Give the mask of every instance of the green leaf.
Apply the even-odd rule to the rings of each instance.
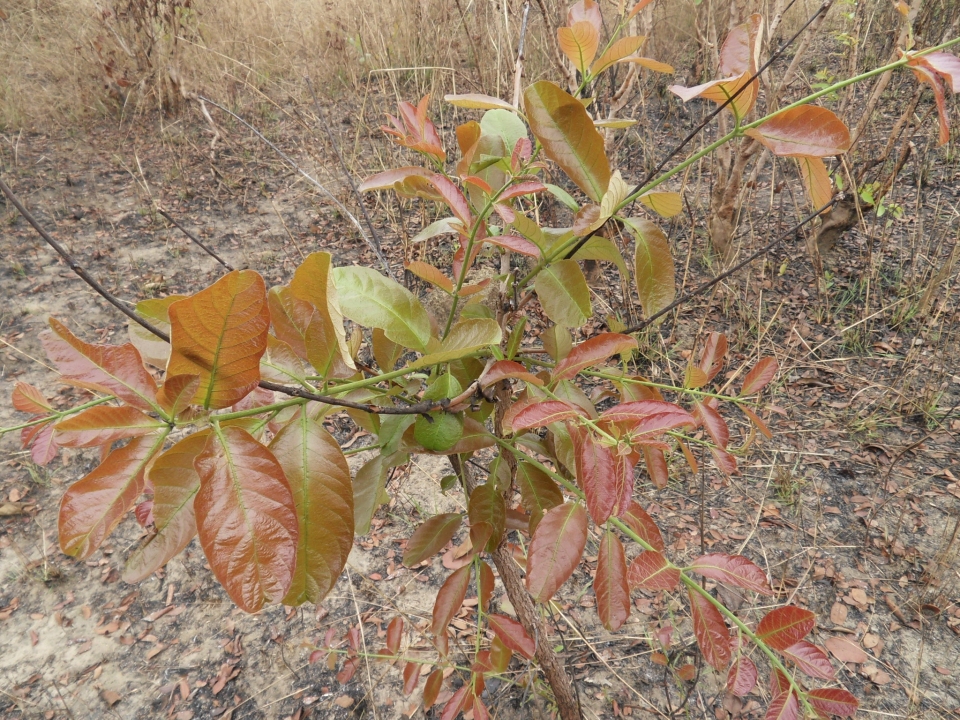
[[[354,527],[356,535],[364,535],[369,531],[372,518],[384,493],[388,466],[384,455],[377,455],[361,467],[357,473],[353,483],[354,501]]]
[[[527,128],[512,109],[508,110],[502,109],[493,109],[486,112],[481,120],[480,124],[483,134],[497,136],[502,139],[507,157],[511,154],[518,140],[522,138],[527,138]]]
[[[580,207],[576,200],[562,188],[554,184],[545,183],[547,190],[562,204],[570,210],[575,213],[579,211]]]
[[[334,268],[334,279],[345,316],[363,326],[383,329],[387,338],[406,347],[424,351],[431,335],[430,320],[420,301],[401,285],[370,268],[352,266]]]
[[[463,421],[462,414],[457,414],[443,412],[427,416],[421,415],[417,417],[414,427],[414,436],[417,442],[427,450],[441,453],[453,447],[460,439],[463,434]]]
[[[571,328],[582,326],[592,314],[590,292],[583,274],[576,260],[560,260],[545,268],[535,279],[535,288],[540,302],[546,315],[558,325]]]
[[[594,235],[572,256],[573,260],[599,260],[614,263],[624,278],[628,278],[627,266],[620,251],[610,239]]]
[[[507,102],[498,98],[482,94],[469,93],[467,94],[449,94],[444,96],[445,101],[455,106],[472,109],[502,109],[508,111],[513,112],[514,108]]]
[[[450,332],[441,344],[440,349],[436,352],[425,355],[406,368],[412,370],[426,367],[430,367],[462,358],[491,346],[498,346],[502,339],[502,332],[500,326],[495,320],[487,318],[462,319],[452,327]]]
[[[527,88],[524,94],[524,106],[533,133],[542,144],[545,154],[560,166],[569,177],[595,202],[599,202],[607,190],[611,174],[602,137],[580,101],[551,82],[541,80]]]
[[[675,275],[674,265],[668,242],[664,234],[653,222],[640,218],[631,218],[623,222],[635,237],[635,274],[640,302],[645,316],[649,318],[673,302],[675,295]]]

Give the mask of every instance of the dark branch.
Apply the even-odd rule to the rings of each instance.
[[[209,247],[200,240],[163,209],[157,208],[157,212],[165,218],[180,230],[186,236],[220,264],[229,271],[234,271],[233,267],[219,256],[213,249]]]

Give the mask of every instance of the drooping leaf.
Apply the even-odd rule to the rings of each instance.
[[[689,569],[703,576],[765,595],[773,595],[765,574],[760,568],[748,559],[740,555],[732,555],[717,553],[700,556],[690,564]]]
[[[750,693],[757,684],[758,674],[756,666],[750,658],[745,656],[739,656],[729,670],[726,683],[726,690],[738,697],[744,697]]]
[[[51,317],[49,321],[51,329],[40,334],[42,344],[47,355],[63,376],[73,384],[100,392],[115,395],[126,403],[142,410],[156,410],[156,383],[145,367],[137,349],[130,343],[118,346],[89,344],[74,336],[65,325]]]
[[[579,564],[586,543],[587,529],[587,514],[580,503],[566,503],[550,509],[542,518],[531,540],[527,561],[526,587],[537,602],[546,603],[570,576]]]
[[[402,638],[404,623],[402,618],[398,616],[392,619],[388,626],[386,634],[386,649],[392,655],[398,655]]]
[[[762,434],[769,439],[773,437],[772,433],[762,419],[752,410],[748,407],[744,406],[740,406],[740,410],[747,416],[761,434]]]
[[[669,472],[665,454],[662,449],[655,447],[644,445],[642,451],[648,474],[653,485],[658,489],[663,489],[669,484]]]
[[[829,658],[825,652],[817,646],[807,641],[801,641],[781,651],[783,656],[794,663],[800,670],[809,676],[827,680],[832,680],[835,676],[835,671]]]
[[[693,416],[703,425],[713,442],[722,449],[726,449],[729,443],[729,429],[725,421],[716,409],[707,403],[698,401],[694,403]]]
[[[570,178],[595,202],[599,202],[606,192],[611,173],[602,138],[582,104],[577,99],[554,84],[547,81],[540,81],[528,87],[524,93],[524,105],[531,130],[540,141],[547,156],[559,165]]]
[[[765,720],[799,720],[800,716],[800,710],[798,697],[795,693],[791,691],[779,695],[773,698],[769,706],[765,715]]]
[[[664,555],[660,552],[645,550],[638,555],[632,562],[627,573],[627,582],[630,587],[641,587],[648,590],[672,590],[677,587],[680,580],[680,573],[677,568],[671,567]]]
[[[486,388],[506,379],[518,379],[537,386],[542,386],[544,383],[542,379],[528,371],[526,367],[517,362],[508,360],[502,360],[494,363],[486,373],[481,380],[481,387]]]
[[[554,507],[563,504],[564,500],[562,492],[558,486],[548,475],[526,461],[518,463],[516,481],[520,491],[523,506],[530,514],[529,531],[533,534],[544,514]]]
[[[513,105],[503,100],[483,94],[469,93],[471,94],[449,94],[444,96],[445,101],[455,106],[472,109],[491,109],[498,108],[510,111],[514,111]]]
[[[28,427],[21,429],[21,443],[23,448],[30,447],[32,461],[40,466],[44,466],[51,462],[56,455],[58,448],[53,427],[49,421],[35,426]]]
[[[51,412],[53,408],[38,388],[23,382],[17,382],[14,388],[11,399],[14,408],[19,411],[29,413],[35,415],[45,415]]]
[[[720,612],[709,600],[705,598],[696,590],[688,590],[695,636],[704,658],[708,664],[720,671],[726,669],[730,662],[732,653],[732,647],[728,629]]]
[[[171,324],[171,355],[167,365],[167,375],[198,375],[201,381],[192,402],[208,409],[218,409],[232,406],[255,388],[260,380],[259,364],[267,346],[267,338],[270,319],[264,282],[259,274],[250,270],[230,272],[209,287],[172,304],[169,309]]]
[[[489,482],[478,486],[471,492],[468,505],[468,515],[472,526],[481,523],[487,523],[492,530],[485,549],[489,552],[493,552],[499,545],[505,529],[506,515],[506,509],[504,499],[494,483]]]
[[[635,501],[631,501],[626,511],[619,518],[642,539],[655,550],[662,553],[666,547],[659,528],[649,514]]]
[[[607,630],[612,632],[617,630],[626,622],[630,612],[630,593],[626,577],[627,571],[624,549],[618,537],[612,532],[608,530],[601,539],[598,553],[597,570],[594,582],[594,591],[596,596],[598,613],[602,623]]]
[[[603,362],[614,355],[620,354],[638,348],[637,341],[630,336],[614,333],[602,333],[587,340],[573,348],[554,368],[552,375],[554,381],[574,378],[580,371]]]
[[[641,36],[631,36],[622,38],[613,43],[593,64],[590,68],[591,75],[596,76],[612,65],[626,58],[636,52],[644,42],[645,37]]]
[[[363,465],[357,473],[353,483],[354,499],[354,526],[356,535],[364,535],[369,532],[371,520],[379,504],[384,491],[388,467],[384,460],[383,454],[376,456]]]
[[[624,278],[628,277],[626,263],[619,249],[610,239],[595,235],[587,240],[572,257],[573,260],[599,260],[614,263]]]
[[[445,292],[452,293],[454,286],[452,280],[448,277],[440,270],[434,266],[420,261],[414,261],[404,264],[405,269],[427,282],[438,287]]]
[[[632,218],[624,222],[626,227],[635,237],[635,277],[641,306],[646,317],[652,316],[673,302],[675,295],[675,268],[666,235],[654,223],[642,218]]]
[[[332,343],[331,337],[336,339],[336,345],[339,349],[339,359],[348,370],[355,370],[355,365],[346,338],[340,301],[332,274],[332,256],[327,252],[314,252],[307,256],[295,271],[289,286],[293,295],[312,304],[319,314],[321,320],[310,324],[307,337],[308,358],[318,371],[322,372],[329,362],[326,358],[335,353],[333,349],[325,350],[316,348],[316,343],[320,341]]]
[[[419,526],[408,540],[403,556],[402,564],[409,568],[436,554],[449,542],[461,525],[462,517],[459,513],[446,513],[431,517]]]
[[[679,193],[673,192],[663,192],[651,191],[642,195],[637,199],[645,206],[662,217],[667,218],[673,217],[682,212],[683,206],[682,199]]]
[[[728,475],[733,475],[738,473],[738,465],[735,456],[723,449],[711,446],[710,451],[718,468],[724,473]]]
[[[441,688],[443,679],[443,669],[436,669],[428,676],[423,693],[423,702],[425,711],[435,704]]]
[[[566,55],[581,74],[586,75],[587,71],[594,59],[599,45],[599,37],[597,29],[589,21],[579,21],[574,23],[569,27],[559,27],[557,33],[558,44],[562,52]]]
[[[725,39],[720,52],[718,72],[725,76],[743,73],[748,71],[752,73],[756,72],[759,62],[759,56],[762,38],[762,16],[758,14],[752,14],[747,21],[731,29]]]
[[[592,432],[572,427],[571,432],[576,454],[577,480],[584,492],[587,507],[591,517],[597,525],[602,525],[628,503],[633,487],[626,488],[623,483],[618,483],[616,459],[611,448],[601,443]]]
[[[472,569],[472,562],[453,572],[445,581],[438,592],[435,602],[432,615],[431,632],[437,636],[444,635],[448,626],[463,604],[470,581]]]
[[[712,380],[722,368],[728,347],[728,343],[724,334],[715,332],[711,332],[708,337],[701,354],[699,365],[699,369],[705,373],[708,381]]]
[[[495,588],[495,579],[492,570],[487,562],[480,560],[478,562],[478,575],[477,580],[478,602],[480,608],[480,612],[487,613]]]
[[[283,601],[285,605],[295,606],[307,602],[317,604],[329,593],[342,571],[353,544],[354,530],[353,505],[353,489],[349,468],[338,443],[304,408],[276,434],[269,447],[283,471],[292,492],[299,528],[296,563],[290,587]]]
[[[365,192],[375,190],[391,189],[398,183],[403,181],[412,176],[428,177],[433,173],[429,170],[422,167],[413,167],[409,166],[388,170],[369,177],[360,184],[357,188],[358,192]]]
[[[131,320],[128,324],[128,335],[132,343],[139,351],[144,361],[161,369],[165,368],[170,352],[170,343],[158,337],[138,323]],[[169,336],[170,326],[168,311],[169,305],[186,296],[174,294],[161,298],[154,298],[143,300],[137,303],[135,309],[137,314],[147,320],[155,327]]]
[[[405,664],[403,672],[403,694],[408,696],[412,694],[418,683],[422,667],[420,663],[411,661]]]
[[[850,146],[850,134],[845,124],[830,110],[814,105],[805,105],[779,113],[756,128],[746,130],[745,134],[753,138],[769,149],[774,155],[789,157],[809,156],[819,158],[833,156],[846,152]]]
[[[59,544],[64,553],[78,559],[85,559],[94,552],[133,506],[143,489],[145,470],[153,456],[162,449],[167,432],[163,432],[135,438],[126,445],[113,451],[91,472],[70,486],[61,499],[58,521]]]
[[[779,367],[776,359],[772,357],[765,357],[758,361],[756,365],[750,370],[744,380],[743,385],[738,395],[740,397],[748,396],[757,393],[761,390],[775,377]]]
[[[491,614],[486,617],[491,629],[506,647],[528,659],[532,659],[536,651],[536,644],[519,622],[507,616],[499,614]]]
[[[545,313],[555,324],[570,328],[583,326],[592,314],[590,291],[580,266],[573,260],[561,260],[551,264],[542,270],[535,279],[535,290]]]
[[[90,447],[110,444],[120,439],[145,435],[156,431],[165,425],[161,422],[132,407],[99,405],[63,419],[54,425],[57,445],[68,447]]]
[[[333,274],[344,315],[360,325],[382,329],[389,339],[406,347],[424,351],[431,334],[429,317],[418,299],[394,280],[387,278],[371,268],[352,266],[335,268]]]
[[[801,170],[801,175],[813,208],[818,209],[829,203],[833,196],[833,186],[828,172],[824,163],[820,158],[805,156],[799,156],[797,160]]]
[[[158,456],[149,469],[148,478],[153,488],[153,513],[155,533],[131,554],[126,563],[122,578],[125,582],[134,583],[144,579],[164,565],[186,547],[197,533],[194,498],[200,487],[200,480],[193,463],[206,444],[211,431],[203,430],[187,436]]]
[[[757,627],[756,635],[770,647],[778,651],[782,651],[799,642],[812,630],[815,624],[815,613],[795,606],[789,605],[772,610],[763,617]]]
[[[299,532],[299,521],[293,497],[282,467],[271,452],[240,427],[222,427],[211,435],[205,448],[194,462],[200,481],[200,488],[194,500],[199,538],[210,567],[233,601],[246,612],[258,612],[265,604],[279,602],[286,596],[295,572]]]
[[[672,85],[668,89],[679,97],[685,102],[698,97],[710,100],[719,105],[724,105],[728,100],[733,99],[727,107],[738,119],[743,120],[754,106],[759,88],[759,81],[755,79],[751,80],[753,73],[748,70],[740,74],[712,81],[688,88],[680,85]]]
[[[836,715],[842,717],[854,717],[859,706],[857,699],[849,692],[841,688],[817,688],[807,692],[807,699],[814,708],[825,715]]]

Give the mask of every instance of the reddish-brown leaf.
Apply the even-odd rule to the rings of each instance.
[[[359,192],[364,192],[376,190],[392,189],[396,183],[401,182],[412,176],[428,177],[433,174],[428,169],[421,167],[408,166],[389,170],[379,173],[369,177],[360,184],[357,188]]]
[[[768,438],[772,438],[773,437],[772,433],[764,421],[752,410],[744,405],[740,405],[739,408],[750,420],[761,434]]]
[[[422,664],[415,662],[407,662],[404,667],[403,674],[403,694],[409,696],[415,690],[419,680]]]
[[[200,379],[198,375],[167,375],[163,384],[157,393],[157,401],[170,417],[176,417],[190,405],[199,387]]]
[[[800,716],[800,709],[798,697],[794,692],[787,692],[774,697],[771,702],[765,715],[765,720],[799,720]]]
[[[771,672],[769,680],[770,693],[772,697],[777,697],[791,690],[791,686],[790,681],[784,673],[778,669],[774,668]]]
[[[835,676],[835,671],[826,653],[815,645],[806,641],[801,641],[781,651],[784,657],[794,662],[801,671],[810,676],[832,681]]]
[[[538,181],[525,181],[512,186],[499,196],[499,200],[504,200],[522,196],[546,191],[546,186],[542,183]]]
[[[799,642],[812,630],[815,624],[815,613],[795,606],[789,605],[771,611],[763,617],[757,627],[756,635],[770,647],[778,651],[782,651]]]
[[[640,587],[649,590],[673,590],[680,583],[680,571],[676,568],[671,566],[663,554],[655,551],[642,551],[632,562],[627,573],[627,584],[632,588]]]
[[[527,561],[526,587],[537,602],[546,603],[570,576],[579,564],[586,543],[587,531],[587,514],[580,503],[567,503],[553,508],[546,513],[540,522],[531,540]]]
[[[539,427],[575,418],[583,415],[582,411],[564,402],[552,400],[548,400],[531,404],[521,408],[512,418],[510,424],[513,432]]]
[[[579,0],[568,8],[567,17],[567,25],[571,26],[580,21],[587,21],[600,33],[602,26],[602,20],[599,5],[595,0]]]
[[[802,178],[813,208],[818,209],[828,204],[833,196],[833,188],[829,173],[822,159],[808,156],[801,156],[796,159],[800,167]]]
[[[912,59],[907,64],[912,65],[919,61],[919,64],[930,68],[941,75],[954,93],[960,93],[960,58],[952,54],[941,51],[926,54],[920,58]]]
[[[552,377],[553,381],[575,378],[580,371],[603,362],[611,357],[637,348],[637,341],[631,336],[614,333],[604,333],[593,337],[574,347],[565,358],[561,360],[553,370]]]
[[[822,158],[842,154],[848,150],[851,142],[849,131],[844,123],[830,110],[814,105],[804,105],[777,114],[756,128],[746,130],[745,134],[755,139],[778,156],[794,157],[807,156]]]
[[[390,654],[395,655],[399,652],[404,625],[402,617],[396,617],[391,620],[388,626],[386,634],[386,648]]]
[[[694,98],[701,97],[723,106],[732,97],[732,101],[727,107],[736,117],[743,119],[755,105],[760,82],[756,79],[752,79],[753,73],[748,70],[741,74],[712,81],[692,87],[686,87],[678,85],[672,85],[668,89],[686,102]]]
[[[458,513],[447,513],[434,516],[422,523],[408,540],[403,556],[402,564],[406,567],[411,567],[436,554],[447,544],[459,528],[463,517]]]
[[[732,653],[732,646],[728,630],[723,617],[720,612],[709,600],[693,589],[689,589],[688,593],[691,606],[691,612],[696,639],[706,661],[716,669],[722,671],[729,665]]]
[[[918,80],[929,85],[933,91],[938,114],[939,128],[938,145],[944,145],[950,140],[950,123],[945,94],[941,76],[930,68],[917,62],[911,61],[910,68]]]
[[[708,434],[715,444],[725,450],[729,442],[729,430],[725,421],[719,413],[709,404],[698,401],[694,403],[693,415],[697,420],[703,424]]]
[[[340,672],[336,676],[339,683],[344,684],[349,683],[359,668],[360,662],[359,657],[350,657],[345,660]]]
[[[271,288],[267,295],[267,301],[271,322],[275,336],[280,340],[288,344],[300,358],[307,359],[306,339],[308,328],[314,320],[318,312],[309,301],[297,297],[289,287],[279,286]]]
[[[90,473],[70,486],[61,499],[58,522],[59,542],[64,553],[79,559],[85,559],[95,551],[135,503],[144,486],[144,472],[153,456],[162,449],[167,432],[136,437],[123,447],[113,451]]]
[[[23,428],[21,432],[21,442],[23,447],[30,447],[32,461],[39,465],[44,466],[55,458],[58,448],[54,432],[53,425],[48,422],[39,425]]]
[[[438,592],[433,609],[431,629],[434,635],[439,636],[445,634],[447,627],[462,605],[470,582],[472,567],[472,563],[464,566],[453,572],[443,584]]]
[[[605,523],[614,512],[615,508],[624,508],[628,505],[632,487],[628,491],[617,482],[616,458],[611,448],[601,443],[592,432],[571,426],[570,432],[575,448],[577,479],[585,495],[587,507],[594,522],[598,525]]]
[[[468,228],[472,227],[473,220],[469,204],[460,190],[453,182],[443,175],[435,174],[428,178],[432,185],[437,189],[444,201],[457,218]]]
[[[463,711],[468,709],[468,705],[473,698],[473,694],[468,694],[471,689],[470,683],[467,683],[460,687],[446,703],[440,716],[440,720],[453,720]]]
[[[354,492],[349,468],[337,441],[305,409],[301,411],[274,435],[269,447],[280,466],[291,490],[299,528],[296,563],[290,586],[283,600],[284,604],[294,606],[307,602],[317,604],[329,593],[342,571],[353,544],[354,532]]]
[[[89,344],[74,336],[62,323],[51,317],[49,322],[52,330],[41,333],[40,338],[47,355],[64,377],[75,385],[106,393],[115,395],[126,403],[143,410],[155,410],[157,384],[147,370],[137,349],[130,343],[118,346]]]
[[[630,591],[626,580],[627,570],[624,550],[619,538],[608,530],[603,536],[600,542],[594,588],[599,616],[605,628],[612,632],[617,630],[626,622],[630,612]]]
[[[766,595],[773,594],[764,572],[756,565],[744,556],[715,553],[704,555],[694,560],[689,569],[704,576],[739,587]]]
[[[529,530],[532,535],[535,531],[537,526],[544,514],[552,508],[562,504],[564,500],[562,492],[558,486],[548,475],[529,463],[520,461],[517,468],[516,481],[520,491],[523,507],[530,513]]]
[[[495,588],[495,578],[491,569],[487,562],[480,560],[477,580],[478,592],[478,604],[482,613],[486,613]]]
[[[713,379],[723,366],[724,360],[728,347],[727,338],[721,333],[711,332],[702,351],[698,367],[706,374],[708,381]]]
[[[117,406],[100,405],[88,409],[78,414],[65,418],[54,425],[57,444],[66,447],[91,447],[101,445],[107,445],[124,438],[146,435],[163,427],[163,423],[130,406]]]
[[[557,37],[559,48],[570,60],[581,74],[585,75],[596,55],[599,44],[599,35],[597,30],[589,21],[577,21],[572,26],[558,28]]]
[[[855,640],[844,637],[836,636],[826,639],[824,644],[832,655],[842,662],[853,663],[863,663],[867,661],[869,657]]]
[[[710,450],[715,462],[720,470],[727,475],[732,475],[738,473],[738,465],[735,457],[725,450],[715,447],[711,447]]]
[[[486,388],[491,386],[504,379],[519,379],[523,381],[540,387],[544,384],[543,380],[528,371],[526,367],[517,362],[508,360],[502,360],[494,363],[481,379],[481,387]]]
[[[738,697],[745,697],[756,685],[758,677],[757,668],[751,659],[745,656],[740,656],[729,669],[726,685],[727,690]]]
[[[489,614],[488,619],[491,629],[506,647],[528,659],[532,659],[536,651],[536,643],[527,633],[521,624],[512,618],[499,614]]]
[[[171,354],[167,367],[168,375],[195,374],[200,376],[200,385],[192,402],[209,409],[227,408],[240,400],[256,387],[260,379],[259,362],[266,349],[270,318],[263,279],[253,270],[231,271],[211,286],[189,297],[172,304],[169,309],[171,324]]]
[[[289,285],[292,294],[297,298],[308,302],[315,307],[320,317],[308,325],[306,339],[308,359],[318,372],[324,373],[328,367],[338,373],[356,369],[347,341],[339,299],[333,276],[332,257],[329,252],[314,252],[307,256],[297,268]]]
[[[16,410],[36,415],[45,415],[52,411],[52,407],[42,393],[35,387],[26,383],[21,382],[17,382],[12,395],[12,404]]]
[[[765,357],[758,361],[754,367],[750,370],[745,378],[739,394],[740,397],[748,396],[757,393],[765,387],[776,375],[779,368],[777,360],[772,357]]]
[[[150,467],[147,476],[153,488],[153,502],[152,513],[156,533],[131,554],[126,563],[123,578],[124,582],[133,583],[142,580],[164,565],[186,547],[197,533],[194,499],[200,485],[200,479],[194,466],[195,459],[204,448],[211,433],[207,429],[187,436],[159,455]]]
[[[213,432],[204,450],[194,461],[201,484],[194,501],[200,542],[212,570],[231,598],[240,608],[248,612],[257,612],[267,603],[280,602],[290,588],[295,570],[299,531],[298,515],[291,490],[281,466],[272,452],[239,427],[225,427]]]
[[[435,704],[441,688],[443,679],[443,673],[442,669],[436,669],[428,676],[423,693],[423,703],[425,712]]]
[[[622,38],[613,43],[593,64],[590,69],[591,74],[595,76],[614,64],[621,61],[636,52],[646,39],[642,36],[631,36]]]
[[[724,40],[720,53],[718,72],[723,76],[737,75],[748,71],[752,74],[757,71],[762,34],[762,16],[754,13],[747,21],[731,29]]]
[[[662,489],[666,487],[669,481],[669,472],[665,454],[662,449],[647,445],[642,446],[642,452],[647,470],[652,483],[657,489]]]
[[[621,520],[653,549],[659,552],[664,552],[665,545],[659,528],[650,515],[635,501],[631,501],[625,513],[620,516]]]
[[[446,276],[443,272],[434,266],[424,262],[418,261],[411,261],[404,265],[405,269],[409,271],[423,280],[436,286],[448,293],[452,293],[454,288],[452,280]]]
[[[503,496],[498,490],[495,483],[488,482],[478,486],[471,492],[468,505],[468,514],[471,525],[476,525],[480,523],[487,523],[491,529],[491,533],[486,545],[487,552],[493,552],[499,545],[505,531],[506,509]],[[482,548],[476,546],[478,551]]]
[[[849,692],[840,688],[819,688],[808,691],[807,698],[813,708],[825,715],[835,715],[843,717],[854,717],[859,705],[857,699]]]
[[[540,248],[536,244],[525,238],[518,235],[510,234],[496,236],[489,236],[484,238],[485,242],[510,250],[529,257],[538,258],[542,255]]]

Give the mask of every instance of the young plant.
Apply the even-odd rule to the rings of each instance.
[[[411,568],[433,557],[468,523],[470,554],[442,585],[433,608],[430,637],[440,656],[422,691],[425,708],[435,703],[444,681],[441,666],[452,663],[447,628],[471,591],[476,594],[477,645],[464,682],[445,704],[442,717],[489,717],[482,695],[487,678],[505,673],[514,654],[538,660],[551,685],[561,718],[580,717],[574,693],[547,640],[541,615],[582,562],[591,531],[600,538],[594,588],[600,620],[609,631],[618,630],[630,616],[632,589],[685,593],[700,653],[736,696],[749,694],[758,681],[757,656],[769,664],[770,718],[855,714],[857,700],[839,687],[809,687],[787,664],[809,679],[834,680],[834,670],[824,651],[806,640],[816,621],[811,611],[790,605],[769,610],[753,625],[729,609],[702,583],[705,579],[772,596],[765,571],[745,556],[709,552],[685,565],[672,561],[655,521],[634,498],[638,475],[659,489],[670,483],[670,458],[682,456],[695,471],[707,456],[723,475],[739,471],[734,448],[726,416],[740,410],[757,433],[772,435],[757,411],[760,392],[777,376],[777,362],[768,356],[732,372],[743,379],[735,395],[717,381],[729,355],[726,337],[710,332],[680,385],[656,383],[638,373],[639,345],[629,332],[597,333],[574,345],[569,330],[582,327],[594,312],[580,260],[604,260],[633,275],[642,312],[650,320],[677,302],[669,242],[655,218],[679,212],[680,196],[657,189],[663,182],[726,143],[745,135],[780,156],[797,157],[815,210],[829,202],[833,192],[821,158],[845,151],[848,128],[831,112],[808,101],[877,72],[845,80],[755,122],[742,122],[756,98],[757,45],[749,29],[763,24],[758,15],[736,30],[738,53],[730,52],[726,78],[681,92],[727,105],[734,115],[735,129],[650,182],[631,188],[613,166],[581,92],[615,63],[635,61],[636,39],[611,39],[596,61],[600,27],[595,2],[580,0],[559,40],[583,79],[574,95],[545,80],[526,87],[521,111],[500,99],[479,95],[448,95],[448,103],[484,112],[455,129],[459,155],[454,166],[428,113],[429,98],[400,105],[385,132],[426,161],[368,177],[361,191],[388,190],[438,204],[449,214],[421,231],[419,240],[451,235],[455,248],[450,272],[418,260],[406,268],[451,298],[445,317],[434,317],[411,291],[369,267],[334,267],[327,252],[308,255],[287,284],[269,288],[253,270],[232,271],[193,295],[140,302],[125,345],[87,344],[53,318],[41,341],[64,382],[91,391],[93,399],[67,411],[56,411],[38,389],[19,382],[13,396],[14,407],[35,417],[19,428],[37,463],[49,462],[59,446],[100,448],[102,463],[63,494],[59,519],[60,549],[79,560],[90,556],[131,510],[150,534],[127,560],[123,578],[134,583],[157,571],[197,536],[213,572],[235,604],[251,613],[271,604],[319,603],[343,570],[355,533],[365,533],[384,493],[388,472],[419,452],[450,457],[468,510],[426,518],[407,541],[402,563]],[[344,407],[380,451],[352,477],[339,443],[322,427],[325,416]],[[956,67],[945,53],[915,52],[886,68],[908,66],[927,80],[956,82]],[[391,622],[382,659],[404,658],[404,693],[418,688],[421,658],[401,656],[403,621]],[[546,227],[536,222],[536,204],[549,193],[571,210],[570,227]],[[349,682],[360,661],[359,629],[350,630],[339,680]],[[634,240],[633,258],[624,258],[613,241],[597,233],[606,226],[625,230]],[[490,607],[496,580],[491,559],[518,618]],[[484,250],[502,254],[495,280],[474,275]],[[550,160],[583,195],[582,203],[548,179]],[[471,458],[488,462],[482,483],[468,469]],[[312,659],[340,652],[331,634]],[[493,304],[476,300],[493,281],[498,292]],[[644,2],[621,10],[617,33]],[[535,308],[552,324],[534,329]]]

